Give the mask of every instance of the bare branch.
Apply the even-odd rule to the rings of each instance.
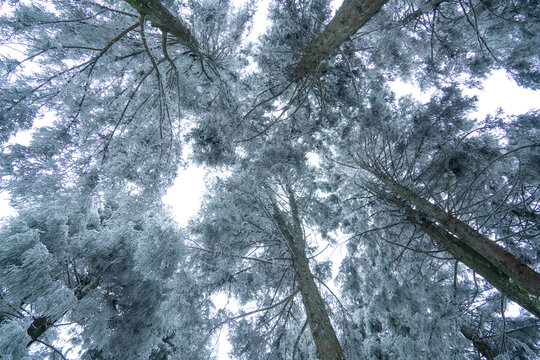
[[[308,323],[308,319],[306,319],[302,328],[301,329],[300,333],[298,335],[293,348],[292,360],[294,360],[298,347],[298,345],[302,335],[307,327]]]
[[[48,347],[54,351],[62,357],[62,359],[67,360],[67,359],[62,353],[62,352],[53,346],[39,339],[35,339],[35,341],[40,343]]]

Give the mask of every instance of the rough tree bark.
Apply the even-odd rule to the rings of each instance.
[[[129,4],[154,25],[164,32],[174,35],[179,42],[197,54],[199,53],[199,44],[187,26],[183,23],[181,19],[174,15],[158,0],[124,0]]]
[[[277,205],[273,204],[274,216],[277,226],[283,239],[288,246],[292,261],[292,265],[296,273],[298,284],[300,290],[307,319],[315,345],[318,359],[323,360],[340,360],[345,359],[344,354],[328,315],[324,302],[316,285],[314,277],[309,267],[309,261],[305,252],[306,244],[299,214],[294,195],[291,189],[289,188],[288,200],[293,223],[292,229],[287,223]]]
[[[355,33],[377,13],[388,0],[344,0],[343,4],[321,34],[308,46],[296,67],[294,81],[297,81],[313,72],[322,60],[328,57],[344,42]]]
[[[540,297],[540,274],[518,259],[512,254],[492,240],[491,240],[464,222],[450,215],[446,211],[424,199],[406,187],[402,185],[380,172],[368,170],[370,172],[390,189],[393,193],[397,194],[421,211],[429,218],[437,222],[442,228],[455,235],[462,241],[487,260],[501,272],[510,278],[518,285],[529,292],[531,296]]]
[[[378,191],[378,194],[386,201],[393,204],[402,211],[407,221],[422,229],[431,239],[442,247],[458,260],[477,273],[498,290],[507,298],[513,301],[539,318],[540,318],[540,301],[531,296],[528,291],[514,282],[505,274],[478,253],[471,247],[449,232],[443,229],[433,222],[428,220],[420,221],[412,207],[397,197],[382,191]]]

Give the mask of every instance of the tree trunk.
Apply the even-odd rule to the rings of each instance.
[[[309,74],[318,66],[321,61],[328,57],[344,42],[376,14],[388,0],[344,0],[342,5],[325,29],[308,47],[296,67],[295,76],[295,82]]]
[[[301,222],[293,193],[291,189],[287,187],[289,202],[293,223],[292,231],[286,221],[276,204],[272,204],[274,211],[274,218],[284,241],[286,242],[290,252],[292,261],[292,265],[296,273],[299,287],[301,293],[305,311],[315,345],[318,359],[323,360],[340,360],[345,359],[344,354],[328,315],[324,302],[316,285],[314,277],[309,267],[309,261],[306,255],[305,249],[306,245]]]
[[[298,282],[306,314],[316,348],[318,360],[340,360],[345,358],[342,349],[332,326],[323,301],[309,267],[309,262],[303,249],[294,249],[294,253],[292,257],[293,265],[296,272]]]
[[[473,329],[469,327],[465,326],[461,326],[460,331],[464,337],[471,341],[476,350],[483,356],[488,360],[494,360],[495,358],[493,354],[494,353],[488,343],[476,335]]]
[[[399,195],[424,213],[430,218],[435,220],[446,230],[454,234],[462,241],[487,260],[501,272],[508,276],[517,284],[528,291],[532,295],[540,298],[540,275],[505,249],[479,232],[460,220],[450,215],[444,210],[437,206],[422,198],[407,188],[399,184],[382,173],[374,171],[369,171],[386,185],[389,187],[392,192]]]
[[[142,15],[151,21],[152,25],[158,27],[161,31],[170,33],[175,36],[180,43],[193,51],[197,54],[199,54],[199,46],[197,41],[191,33],[187,26],[179,18],[174,16],[159,0],[124,0],[128,3]]]
[[[380,196],[397,206],[402,211],[409,222],[421,228],[431,239],[444,248],[453,256],[458,260],[477,273],[509,299],[513,301],[539,318],[540,318],[540,301],[531,296],[528,291],[514,282],[505,274],[478,253],[471,247],[450,233],[434,223],[430,221],[420,221],[412,208],[403,201],[396,197],[383,192],[379,192]]]

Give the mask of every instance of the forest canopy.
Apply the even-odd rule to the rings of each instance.
[[[540,355],[540,110],[509,116],[501,110],[482,119],[474,115],[478,99],[464,95],[496,70],[502,70],[520,86],[534,90],[540,89],[540,6],[532,0],[344,0],[337,8],[328,0],[250,0],[241,4],[223,0],[47,0],[25,1],[3,0],[0,21],[0,190],[8,193],[15,212],[0,228],[0,359],[215,359],[220,336],[229,339],[234,359],[537,359]],[[198,215],[181,228],[162,199],[182,168],[195,163],[212,173]],[[430,99],[422,103],[411,96],[397,97],[389,85],[396,80],[410,82],[420,91],[429,89]],[[268,6],[268,27],[252,42],[257,5]],[[32,129],[32,139],[27,145],[13,141],[15,134]],[[44,117],[55,120],[42,127]]]

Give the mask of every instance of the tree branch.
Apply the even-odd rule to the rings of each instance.
[[[62,352],[53,346],[41,340],[37,339],[35,341],[40,343],[48,347],[57,353],[63,358],[61,359],[67,360],[67,359],[62,353]]]
[[[298,348],[298,345],[302,335],[307,327],[308,323],[308,320],[307,317],[302,328],[295,342],[293,349],[292,360],[296,359],[295,358],[296,352]]]

